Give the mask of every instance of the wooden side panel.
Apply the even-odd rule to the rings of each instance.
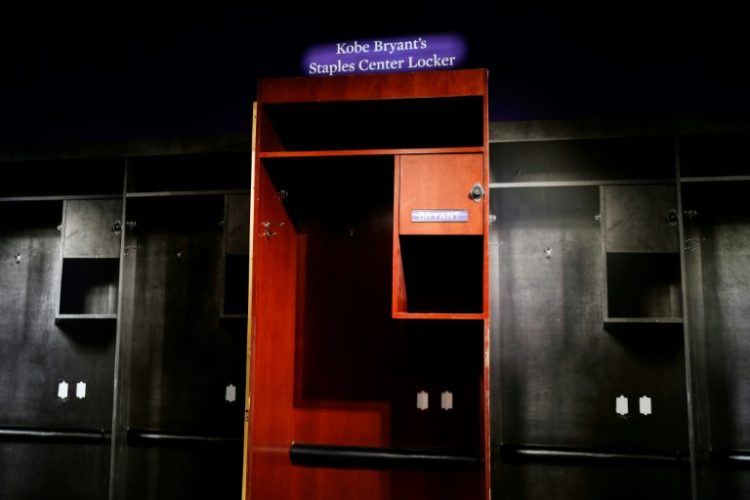
[[[484,163],[482,154],[451,154],[447,155],[402,155],[399,160],[399,177],[400,189],[398,205],[399,233],[403,235],[415,235],[484,234],[484,199],[474,202],[469,196],[473,186],[477,184],[484,185]],[[412,222],[412,210],[466,210],[468,218],[467,222]]]
[[[292,410],[294,370],[294,338],[295,328],[297,241],[293,225],[289,219],[271,181],[263,168],[256,168],[256,216],[254,246],[253,328],[251,410],[249,454],[250,470],[250,498],[260,500],[293,499],[289,450],[292,439],[293,415]],[[268,237],[265,233],[264,223],[270,223]]]
[[[257,109],[257,124],[258,130],[263,132],[259,134],[260,141],[260,151],[275,151],[284,149],[280,140],[275,131],[273,126],[270,121],[267,113],[263,106],[259,106]]]
[[[405,311],[408,311],[408,305],[406,291],[406,286],[404,278],[404,274],[400,244],[400,241],[397,234],[394,234],[394,244],[392,268],[393,283],[392,306],[392,314],[394,318]]]

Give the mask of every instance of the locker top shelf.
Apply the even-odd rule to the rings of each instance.
[[[258,101],[265,104],[274,103],[288,103],[393,99],[438,98],[453,97],[484,96],[487,92],[487,71],[483,69],[417,72],[369,75],[358,75],[327,77],[304,77],[263,79],[259,81],[257,95]]]

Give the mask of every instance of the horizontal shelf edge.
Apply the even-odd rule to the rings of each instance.
[[[247,320],[248,316],[247,314],[220,314],[219,318],[222,320]]]
[[[41,201],[89,200],[108,199],[136,198],[155,197],[188,196],[202,196],[236,194],[249,194],[251,190],[246,189],[205,190],[165,191],[159,191],[129,192],[124,194],[110,195],[64,195],[42,196],[16,196],[4,197],[0,196],[0,202],[18,202]]]
[[[422,148],[399,148],[377,149],[337,150],[303,151],[282,151],[262,152],[258,153],[258,157],[262,159],[285,158],[333,157],[346,156],[382,156],[412,154],[447,154],[454,153],[458,154],[469,153],[485,153],[485,148],[482,146],[471,146],[469,147]]]
[[[652,251],[636,250],[628,250],[624,249],[618,250],[612,250],[608,249],[605,254],[620,254],[643,255],[670,255],[679,256],[680,254],[679,250],[656,250]]]
[[[684,318],[676,317],[613,317],[603,319],[605,324],[680,324],[684,324]]]
[[[0,196],[0,202],[14,202],[37,201],[53,201],[76,200],[86,200],[109,199],[120,199],[124,196],[121,194],[96,194],[92,195],[60,195],[38,196]]]
[[[480,457],[457,454],[448,450],[401,448],[387,448],[291,443],[289,454],[292,465],[314,467],[376,469],[478,469],[482,462]]]
[[[726,176],[686,177],[681,177],[680,180],[681,183],[703,183],[726,182],[735,182],[750,181],[750,175],[739,175],[737,176]]]
[[[426,319],[427,320],[433,319],[450,320],[483,320],[488,318],[487,314],[483,313],[420,313],[398,312],[394,312],[392,315],[392,319],[418,320]]]
[[[250,188],[238,190],[237,189],[229,190],[196,190],[174,191],[160,191],[138,192],[129,192],[125,194],[126,198],[140,198],[163,197],[188,196],[211,196],[235,194],[250,194]]]
[[[64,255],[62,260],[110,260],[115,261],[119,260],[119,254],[116,256],[104,257],[104,256],[76,255]]]
[[[488,186],[492,189],[521,188],[567,187],[588,187],[615,185],[633,185],[672,184],[676,183],[675,179],[662,179],[636,179],[614,180],[586,180],[564,181],[538,181],[516,182],[491,182]]]
[[[59,314],[55,316],[55,323],[65,322],[82,321],[88,321],[117,320],[118,317],[117,314]]]

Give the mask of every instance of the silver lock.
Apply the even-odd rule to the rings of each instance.
[[[477,203],[481,202],[485,194],[485,191],[483,187],[480,183],[475,183],[472,187],[469,196],[471,200]]]

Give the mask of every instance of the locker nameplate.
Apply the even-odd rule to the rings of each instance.
[[[468,210],[442,209],[429,210],[421,209],[411,210],[411,222],[416,223],[464,223],[469,221]]]

